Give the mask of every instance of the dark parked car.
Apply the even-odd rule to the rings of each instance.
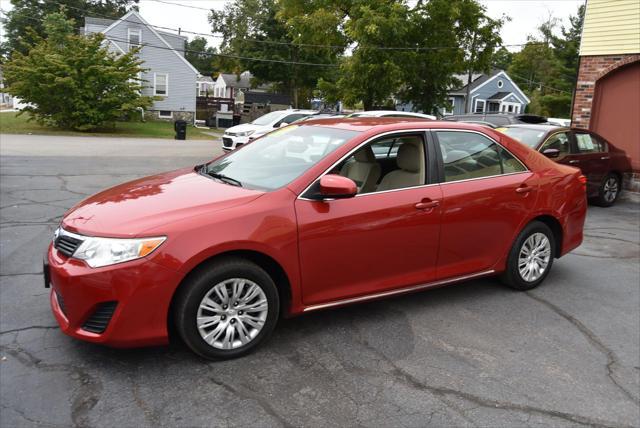
[[[614,204],[620,194],[623,174],[630,170],[630,162],[624,151],[618,149],[598,134],[582,129],[574,129],[549,125],[512,125],[496,129],[536,150],[559,163],[579,167],[588,180],[587,196],[600,206],[610,206]]]
[[[529,124],[538,124],[547,123],[547,118],[542,116],[527,114],[516,114],[494,113],[474,113],[470,114],[446,116],[443,120],[451,121],[473,123],[494,127],[507,126],[513,124],[520,124],[524,123]]]

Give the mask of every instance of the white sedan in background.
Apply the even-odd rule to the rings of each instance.
[[[226,151],[231,151],[279,127],[285,126],[305,117],[318,114],[318,111],[312,110],[288,109],[270,112],[256,119],[252,122],[231,127],[226,130],[222,138],[222,148]]]
[[[348,118],[355,117],[385,117],[408,118],[416,118],[434,120],[438,119],[434,116],[420,113],[412,112],[401,111],[387,110],[375,110],[373,111],[368,111],[356,112],[351,114],[347,116]]]

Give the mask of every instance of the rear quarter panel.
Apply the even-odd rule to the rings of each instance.
[[[496,133],[496,138],[510,151],[523,161],[530,170],[536,175],[539,191],[535,206],[514,236],[513,240],[524,226],[535,219],[542,216],[550,216],[557,220],[562,229],[563,235],[558,254],[560,256],[564,255],[581,244],[583,239],[583,229],[586,216],[587,202],[585,191],[579,180],[581,173],[579,169],[554,162],[536,151],[502,134]],[[504,259],[498,262],[495,270],[502,270],[506,264],[506,254]]]

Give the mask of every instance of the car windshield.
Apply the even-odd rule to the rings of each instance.
[[[251,123],[255,125],[264,126],[268,125],[272,122],[280,118],[281,117],[283,117],[283,113],[280,111],[275,111],[264,115],[256,119],[252,122]]]
[[[509,127],[505,128],[500,128],[499,130],[510,137],[515,139],[535,149],[541,141],[544,136],[547,132],[546,130],[542,130],[526,128],[516,127]]]
[[[273,190],[286,185],[301,175],[320,160],[359,133],[355,131],[317,126],[304,126],[293,125],[278,129],[230,154],[214,161],[202,168],[201,172],[205,174],[223,176],[227,181],[231,180],[245,187],[266,190]]]

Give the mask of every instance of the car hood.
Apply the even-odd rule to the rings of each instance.
[[[66,230],[90,236],[119,237],[131,237],[144,235],[145,231],[189,217],[221,210],[248,203],[265,193],[222,183],[200,174],[189,168],[143,178],[119,185],[92,196],[73,207],[63,218],[62,225]]]
[[[225,133],[237,133],[241,132],[252,131],[256,132],[266,130],[264,129],[269,129],[269,127],[247,123],[248,124],[243,124],[231,127],[231,128],[226,129]]]

